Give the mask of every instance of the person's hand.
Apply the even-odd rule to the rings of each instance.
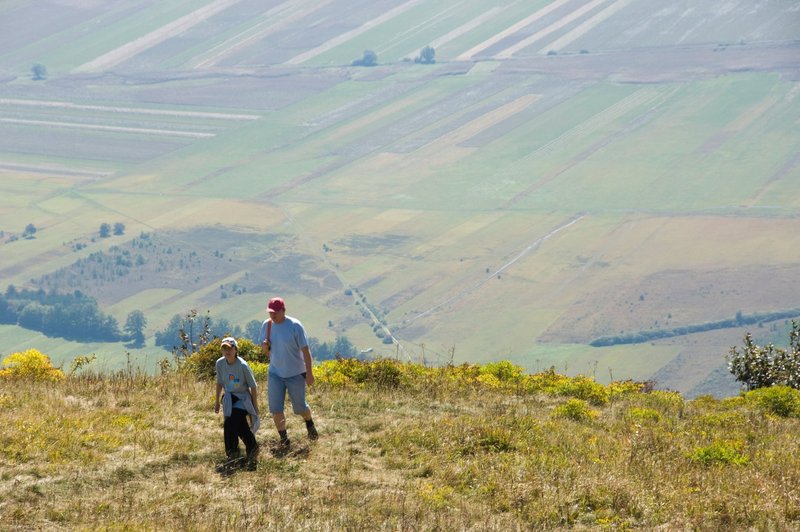
[[[306,373],[306,384],[310,386],[314,384],[315,379],[313,373],[309,371],[309,372]]]
[[[217,401],[215,404],[215,409],[214,407],[215,414],[218,414],[220,409],[220,403]]]

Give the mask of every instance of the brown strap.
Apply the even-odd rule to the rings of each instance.
[[[270,337],[272,321],[273,320],[269,319],[267,321],[267,330],[266,339],[269,343],[270,341]]]

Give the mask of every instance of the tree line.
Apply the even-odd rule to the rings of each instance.
[[[17,289],[12,285],[6,289],[5,294],[0,294],[0,323],[18,325],[24,328],[39,331],[50,337],[58,337],[78,341],[118,341],[123,339],[117,319],[101,311],[96,300],[78,291],[68,294],[59,294],[53,291]]]
[[[759,313],[746,315],[739,311],[734,318],[685,326],[642,331],[614,336],[604,336],[591,341],[590,345],[594,347],[603,347],[624,344],[646,343],[653,340],[727,328],[731,328],[783,319],[794,318],[800,316],[800,308],[783,311],[779,311],[768,313]]]

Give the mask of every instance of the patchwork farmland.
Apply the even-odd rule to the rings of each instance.
[[[175,315],[197,308],[241,325],[262,317],[265,298],[279,292],[312,335],[326,342],[341,334],[379,355],[441,363],[508,359],[533,371],[554,365],[560,371],[612,378],[656,379],[660,385],[688,393],[732,393],[736,388],[724,369],[726,352],[750,329],[760,341],[785,342],[785,320],[626,345],[590,347],[595,338],[685,326],[800,307],[800,7],[790,0],[756,4],[742,0],[659,2],[652,0],[557,0],[480,2],[476,0],[379,0],[49,1],[0,4],[0,291],[7,286],[85,291],[122,322],[133,309],[145,312],[149,345],[130,353],[151,368],[164,353],[153,346],[153,335]],[[59,361],[96,351],[108,368],[127,363],[122,344],[76,344],[2,324],[0,353],[38,347]],[[81,258],[130,250],[143,233],[161,244],[123,275],[104,282],[81,272]],[[99,225],[123,222],[125,234],[100,238]],[[434,65],[413,61],[427,44],[436,48]],[[367,49],[378,57],[374,67],[351,66]],[[23,238],[28,223],[38,231]]]

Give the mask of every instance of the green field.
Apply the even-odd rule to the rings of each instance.
[[[111,257],[145,232],[162,239],[137,268],[102,283],[89,275],[58,289],[87,291],[122,323],[132,309],[145,312],[148,344],[173,315],[197,309],[240,325],[263,317],[266,298],[281,293],[312,335],[325,342],[345,333],[360,350],[439,363],[509,359],[532,370],[552,365],[565,372],[642,379],[677,368],[668,383],[685,382],[682,393],[710,386],[723,395],[736,389],[712,376],[746,331],[737,329],[630,346],[590,348],[592,338],[699,323],[798,307],[800,174],[800,90],[795,65],[800,16],[789,1],[757,6],[734,0],[725,15],[704,8],[695,15],[657,8],[654,0],[634,0],[597,26],[588,21],[616,2],[606,1],[579,17],[579,0],[500,3],[487,10],[481,2],[390,2],[359,10],[339,0],[317,3],[293,0],[266,8],[236,2],[209,17],[194,2],[136,3],[44,13],[34,1],[1,7],[7,24],[0,64],[0,286],[37,287],[50,274],[81,276],[76,262],[100,251]],[[112,369],[125,363],[125,346],[71,344],[3,325],[0,353],[36,346],[61,361],[96,350]],[[141,48],[133,55],[81,73],[72,70],[135,44]],[[430,43],[438,43],[435,65],[419,65],[404,59]],[[583,33],[553,56],[537,52],[572,30]],[[380,65],[370,69],[346,66],[366,49],[377,51]],[[125,223],[125,235],[98,238],[99,225]],[[374,334],[378,318],[401,345],[385,344]],[[548,35],[510,55],[503,53],[537,32]],[[149,346],[141,352],[150,366],[167,352]],[[45,64],[49,78],[30,80],[31,63]],[[27,223],[38,228],[33,239],[20,238]],[[185,23],[175,35],[165,30],[178,19]],[[686,31],[664,38],[670,24]],[[235,282],[247,291],[225,294]]]

